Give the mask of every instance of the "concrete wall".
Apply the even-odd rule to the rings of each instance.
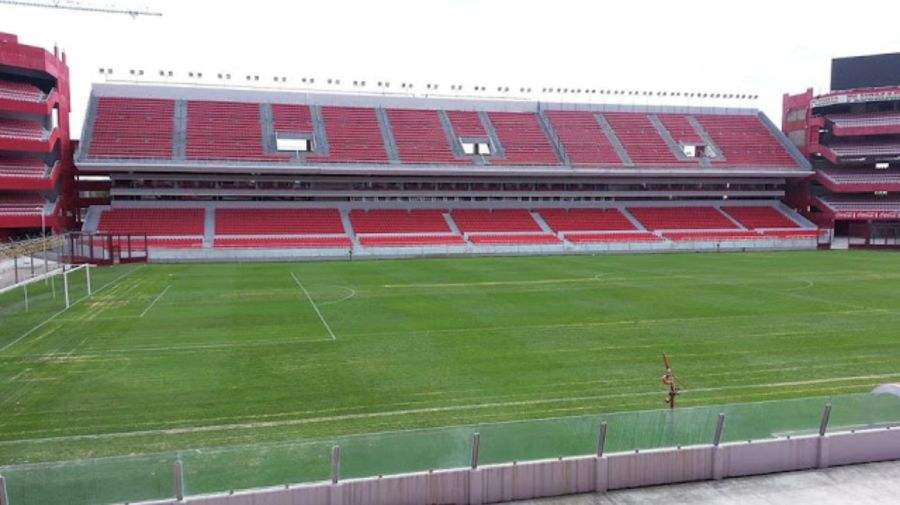
[[[725,444],[718,446],[697,446],[612,454],[601,457],[588,456],[496,465],[372,478],[346,480],[336,484],[320,483],[187,498],[183,501],[153,502],[163,505],[419,505],[443,504],[476,505],[638,487],[763,474],[896,459],[900,459],[900,428],[859,431]]]

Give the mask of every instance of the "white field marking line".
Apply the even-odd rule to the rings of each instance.
[[[350,299],[356,296],[357,292],[355,289],[342,286],[334,286],[341,289],[348,290],[349,294],[339,299],[330,301],[320,302],[319,306],[324,306],[332,304],[340,303]]]
[[[454,283],[410,284],[386,284],[380,287],[390,289],[399,288],[441,288],[464,287],[519,285],[533,285],[550,284],[573,283],[591,282],[603,280],[602,277],[609,274],[598,274],[592,277],[577,278],[512,281],[494,281],[488,282]]]
[[[312,418],[240,423],[191,427],[78,435],[0,441],[0,446],[32,443],[83,440],[95,440],[125,438],[130,437],[186,434],[247,429],[271,428],[341,421],[467,410],[476,410],[571,402],[577,402],[615,398],[658,395],[659,391],[654,391],[585,396],[512,401],[411,409],[392,411],[338,415]],[[728,386],[690,389],[691,392],[716,392],[720,391],[786,387],[875,379],[882,379],[900,377],[899,373],[826,378],[800,381],[756,384],[743,384]],[[283,413],[279,415],[290,415]]]
[[[139,318],[143,318],[153,307],[160,300],[161,300],[171,287],[171,285],[168,285],[145,309],[140,315]]]
[[[50,316],[42,322],[29,330],[22,335],[6,345],[0,348],[0,353],[5,351],[48,323],[52,321],[57,317],[87,298],[86,296],[70,304],[70,308],[65,308]],[[140,266],[127,272],[97,289],[93,291],[94,294],[98,293],[107,287],[123,279],[144,266],[140,264]]]
[[[318,307],[306,289],[301,283],[294,273],[291,271],[291,276],[303,292],[309,301],[318,316],[324,327],[325,327],[333,341],[336,340],[336,337],[330,326],[320,311]]]

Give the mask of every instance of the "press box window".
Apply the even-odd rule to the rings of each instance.
[[[276,138],[276,150],[282,152],[310,152],[312,149],[312,143],[310,139],[304,138]]]
[[[484,156],[491,155],[491,149],[489,144],[485,142],[477,142],[461,141],[463,152],[467,155],[479,155]]]

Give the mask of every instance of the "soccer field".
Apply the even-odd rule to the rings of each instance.
[[[774,253],[440,259],[362,262],[127,266],[93,270],[94,294],[65,311],[41,309],[39,292],[26,314],[11,293],[0,296],[0,465],[326,437],[335,435],[663,408],[661,352],[668,352],[685,389],[679,404],[686,406],[865,392],[882,383],[900,381],[900,254],[877,252],[796,252]]]

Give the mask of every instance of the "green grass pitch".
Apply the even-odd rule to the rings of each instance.
[[[893,253],[855,252],[772,253],[440,259],[354,262],[127,266],[94,270],[95,295],[60,313],[47,291],[34,286],[29,313],[11,293],[0,296],[0,465],[327,437],[334,435],[663,408],[661,352],[668,352],[687,392],[679,400],[685,406],[864,392],[878,384],[900,380],[900,256]]]

